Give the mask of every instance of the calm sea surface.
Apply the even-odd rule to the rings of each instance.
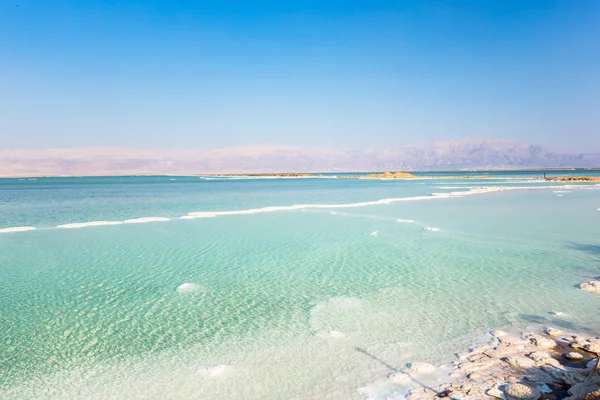
[[[408,388],[388,381],[388,374],[414,360],[444,364],[471,345],[485,340],[490,329],[521,330],[552,326],[568,330],[597,332],[600,327],[600,297],[580,291],[575,285],[600,275],[600,185],[550,183],[540,180],[542,172],[486,172],[490,179],[342,180],[330,177],[298,179],[259,179],[183,177],[123,177],[0,179],[0,399],[401,399]],[[548,175],[584,174],[580,171],[556,171]]]

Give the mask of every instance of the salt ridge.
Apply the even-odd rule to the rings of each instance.
[[[123,224],[123,222],[121,221],[90,221],[92,222],[76,223],[72,223],[68,224],[58,225],[57,228],[68,229],[80,228],[96,226],[119,225]]]
[[[192,212],[178,218],[182,220],[187,220],[201,218],[211,218],[219,216],[236,215],[245,215],[281,211],[287,211],[311,209],[352,208],[378,205],[382,205],[406,201],[415,201],[454,198],[459,198],[472,195],[490,193],[503,191],[549,189],[600,189],[600,184],[590,185],[578,184],[580,185],[552,185],[529,187],[518,186],[510,187],[499,186],[475,187],[465,191],[459,191],[443,193],[432,193],[429,195],[395,198],[391,198],[353,203],[341,204],[305,204],[286,206],[273,206],[241,210]],[[162,217],[143,217],[120,221],[95,221],[58,225],[57,228],[69,229],[70,228],[82,228],[96,226],[118,225],[125,224],[133,224],[170,221],[170,218]],[[7,233],[29,231],[37,229],[31,226],[0,228],[0,233]],[[414,222],[411,220],[396,220],[399,222]]]
[[[15,227],[5,228],[0,229],[0,233],[4,233],[21,232],[34,230],[37,228],[30,226],[23,226],[19,227]]]
[[[170,220],[169,218],[159,217],[141,217],[143,218],[129,219],[122,222],[125,224],[148,223],[151,222],[165,222]]]

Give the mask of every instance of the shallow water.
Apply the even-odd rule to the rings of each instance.
[[[497,173],[494,180],[421,180],[392,182],[324,179],[204,180],[192,177],[86,178],[49,178],[32,181],[0,180],[0,228],[33,226],[37,230],[0,233],[0,398],[21,399],[212,399],[401,398],[406,388],[391,383],[386,376],[413,361],[446,362],[469,345],[486,339],[486,331],[499,328],[518,329],[550,325],[569,330],[590,331],[600,327],[599,297],[576,289],[574,285],[599,275],[600,245],[600,186],[539,183],[532,175],[507,176]],[[179,219],[209,212],[211,218]],[[91,227],[92,220],[113,222]],[[561,319],[551,314],[552,310],[566,313]],[[56,225],[81,224],[64,229]]]

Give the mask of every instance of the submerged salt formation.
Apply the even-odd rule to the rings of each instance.
[[[451,382],[432,388],[419,385],[411,372],[394,373],[388,378],[395,383],[414,386],[407,396],[407,400],[421,400],[438,398],[461,399],[534,399],[550,400],[563,398],[567,400],[600,400],[600,362],[597,357],[600,352],[600,338],[563,335],[560,330],[548,327],[545,336],[531,332],[523,333],[520,338],[512,337],[501,331],[492,332],[493,339],[488,343],[475,348],[468,353],[460,355],[459,361],[454,363],[454,370],[451,374]],[[434,369],[420,368],[421,363],[411,364],[411,370],[420,373],[429,373]],[[405,374],[413,379],[407,381]],[[413,365],[420,366],[413,369]]]
[[[176,290],[180,293],[189,293],[196,292],[200,288],[198,284],[194,283],[184,283],[180,285],[179,285]]]
[[[586,282],[579,285],[580,289],[581,289],[588,292],[600,294],[600,281],[589,281],[591,282]]]

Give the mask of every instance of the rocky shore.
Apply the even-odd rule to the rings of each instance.
[[[494,331],[490,342],[472,349],[469,353],[458,354],[459,358],[454,364],[450,382],[434,387],[428,387],[416,384],[436,369],[431,365],[424,363],[413,363],[407,372],[396,372],[388,378],[397,383],[412,384],[414,388],[408,393],[407,400],[420,400],[440,398],[457,399],[499,399],[516,400],[520,399],[567,400],[600,400],[600,363],[597,358],[600,351],[600,337],[589,337],[567,334],[557,329],[549,327],[543,333],[525,332],[519,337],[512,336],[500,331]]]
[[[431,387],[418,383],[427,381],[427,376],[433,374],[436,368],[430,364],[417,362],[409,365],[409,370],[405,372],[397,372],[390,375],[389,379],[396,383],[413,386],[406,399],[411,400],[420,400],[440,398],[472,400],[478,399],[491,400],[495,399],[520,400],[600,400],[600,336],[593,337],[565,332],[552,327],[546,327],[543,333],[525,332],[518,337],[510,335],[502,331],[491,332],[491,340],[486,344],[473,348],[469,352],[457,355],[459,359],[453,363],[449,382]],[[600,294],[600,276],[597,280],[579,284],[579,289],[596,294]],[[556,317],[561,317],[563,313],[555,312]]]
[[[582,176],[560,176],[558,177],[550,177],[544,178],[547,180],[545,181],[564,182],[600,182],[600,177]]]

